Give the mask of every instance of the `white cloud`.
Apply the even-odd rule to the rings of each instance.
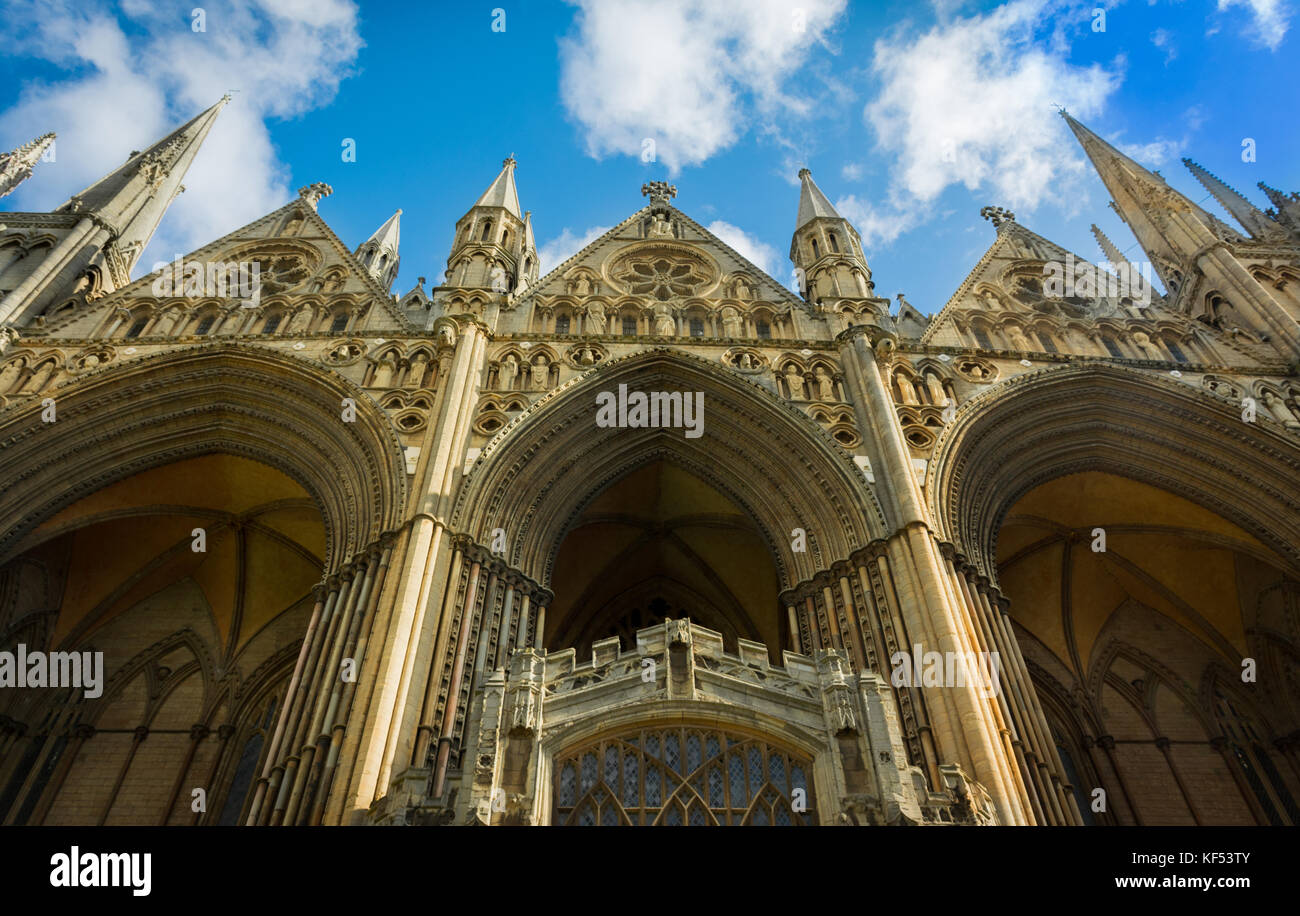
[[[538,252],[541,272],[545,273],[557,267],[600,236],[609,231],[610,226],[593,226],[578,234],[573,233],[568,227],[564,227],[560,235],[542,245]]]
[[[864,173],[864,169],[862,163],[850,162],[842,166],[841,173],[842,177],[847,181],[851,181],[855,182],[861,180]]]
[[[770,276],[777,276],[782,260],[776,249],[733,225],[724,221],[718,220],[709,224],[706,228],[723,242]]]
[[[879,94],[865,107],[864,116],[876,133],[879,149],[896,157],[887,207],[867,210],[880,239],[889,240],[917,221],[916,212],[954,183],[989,192],[991,203],[1029,211],[1046,199],[1064,199],[1084,172],[1083,160],[1054,109],[1062,105],[1080,118],[1096,114],[1120,83],[1119,67],[1077,66],[1068,62],[1069,49],[1060,30],[1045,38],[1038,34],[1061,8],[1054,0],[1015,0],[988,12],[941,23],[918,36],[897,33],[876,42],[871,69],[881,82]]]
[[[1142,164],[1155,167],[1159,167],[1182,154],[1188,143],[1186,138],[1179,140],[1170,140],[1161,138],[1145,143],[1124,144],[1116,143],[1117,148],[1126,155]]]
[[[189,12],[133,0],[124,3],[119,17],[105,5],[45,0],[15,0],[6,6],[5,21],[23,23],[0,39],[0,52],[16,57],[35,57],[69,71],[66,79],[25,84],[17,103],[0,117],[0,136],[9,148],[51,129],[58,133],[56,162],[39,164],[34,176],[15,193],[13,206],[50,209],[121,164],[130,152],[145,148],[216,101],[228,90],[239,90],[222,113],[183,182],[188,190],[175,201],[135,271],[139,277],[152,263],[201,246],[287,202],[292,196],[286,167],[278,159],[264,119],[298,115],[330,101],[361,49],[356,6],[347,0],[235,0],[204,4],[207,31],[193,32]]]
[[[1157,48],[1165,51],[1165,64],[1167,65],[1173,61],[1178,56],[1178,50],[1169,31],[1163,28],[1159,28],[1150,34],[1150,39],[1153,45]]]
[[[1279,47],[1288,29],[1291,10],[1283,0],[1218,0],[1217,6],[1218,12],[1225,12],[1234,7],[1245,7],[1251,19],[1247,32],[1253,41],[1274,51]]]
[[[652,140],[654,159],[675,175],[683,166],[698,164],[731,145],[750,128],[778,112],[799,115],[811,113],[808,101],[782,88],[844,12],[847,0],[802,0],[795,8],[785,0],[662,0],[653,4],[630,0],[572,0],[579,8],[575,37],[561,39],[561,97],[569,113],[582,128],[588,153],[596,158],[619,153],[646,158]]]

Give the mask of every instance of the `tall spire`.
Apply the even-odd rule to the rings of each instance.
[[[800,201],[796,221],[796,231],[812,220],[820,217],[837,219],[841,218],[829,201],[813,180],[809,169],[803,168],[798,173],[801,183]]]
[[[0,153],[0,198],[8,195],[23,181],[32,175],[34,166],[57,136],[52,131],[8,153]]]
[[[399,262],[400,220],[402,210],[398,209],[373,235],[354,252],[360,262],[382,287],[388,289],[397,275]]]
[[[181,182],[220,112],[231,98],[227,94],[215,104],[144,151],[133,153],[124,164],[64,203],[55,212],[92,213],[114,230],[113,246],[128,274],[149,241],[173,199],[185,189]]]
[[[503,167],[498,176],[476,202],[474,207],[502,207],[518,219],[522,219],[514,177],[516,161],[512,155],[503,161]]]
[[[1192,257],[1206,245],[1237,234],[1221,220],[1206,212],[1182,194],[1168,185],[1162,176],[1143,167],[1065,112],[1061,111],[1063,117],[1085,151],[1111,195],[1116,213],[1128,224],[1167,288],[1178,283],[1178,265]]]
[[[1117,247],[1103,232],[1097,225],[1091,224],[1091,230],[1099,246],[1107,258],[1111,265],[1117,265],[1121,263],[1126,263],[1124,256]]]
[[[1189,158],[1183,158],[1182,161],[1192,174],[1237,221],[1254,237],[1261,238],[1276,234],[1277,225],[1242,195]]]

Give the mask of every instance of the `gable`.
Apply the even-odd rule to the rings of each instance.
[[[923,343],[941,345],[963,345],[965,340],[958,327],[971,316],[978,315],[995,323],[1005,316],[1015,315],[1028,320],[1046,319],[1057,323],[1082,322],[1089,324],[1108,317],[1126,317],[1123,302],[1126,298],[1119,279],[1099,268],[1090,260],[1067,250],[1018,224],[1011,223],[998,231],[997,237],[938,314],[934,317],[921,339]],[[1049,277],[1088,271],[1101,287],[1092,295],[1074,295],[1074,290],[1066,288],[1063,296],[1056,298],[1043,294],[1044,283]],[[1148,305],[1159,309],[1160,295],[1152,288]]]
[[[761,300],[776,304],[782,311],[792,306],[808,310],[808,305],[726,243],[672,206],[645,206],[549,272],[515,304],[533,300],[541,304],[562,296],[597,297],[612,301],[631,295],[649,302],[691,299]]]
[[[387,327],[404,327],[408,324],[395,304],[306,200],[298,199],[166,265],[154,265],[155,270],[118,290],[54,317],[47,325],[46,333],[52,336],[84,337],[99,328],[108,312],[151,304],[158,307],[180,301],[182,309],[214,301],[230,305],[232,300],[241,300],[260,284],[260,303],[303,297],[347,299],[366,309],[365,324]]]

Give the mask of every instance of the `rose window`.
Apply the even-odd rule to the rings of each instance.
[[[663,258],[633,261],[621,278],[632,294],[650,296],[660,301],[666,301],[676,297],[689,297],[706,278],[696,273],[692,265]]]
[[[259,276],[262,292],[266,294],[273,294],[293,287],[305,280],[310,275],[310,269],[301,257],[294,255],[276,255],[256,258],[259,264]]]

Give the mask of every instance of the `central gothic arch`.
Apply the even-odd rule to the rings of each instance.
[[[480,544],[491,544],[494,529],[507,532],[507,562],[548,588],[557,550],[574,520],[605,487],[646,463],[665,460],[689,469],[742,507],[761,529],[775,559],[782,589],[790,588],[886,533],[883,512],[855,465],[824,430],[763,387],[698,357],[661,347],[604,364],[552,392],[501,430],[478,458],[456,502],[451,526]],[[704,436],[688,440],[681,429],[601,429],[595,425],[597,393],[617,390],[622,383],[631,391],[704,391]],[[793,551],[791,532],[796,527],[807,531],[807,551]]]

